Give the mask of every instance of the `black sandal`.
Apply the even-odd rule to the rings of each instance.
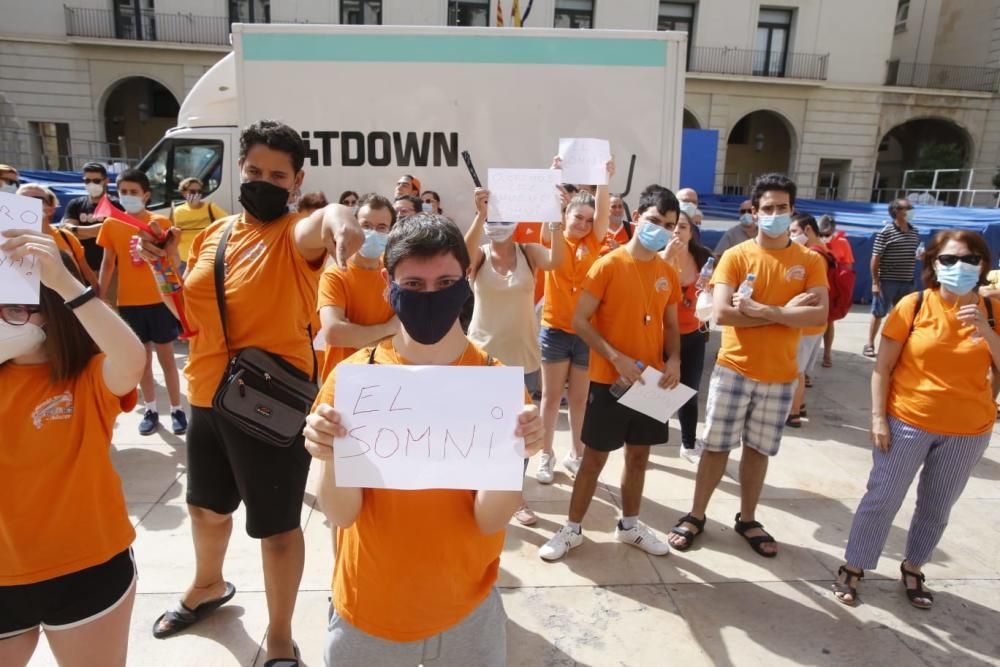
[[[263,667],[300,667],[301,654],[297,643],[293,640],[293,648],[294,658],[282,658],[272,659],[265,662]]]
[[[924,610],[929,610],[933,604],[933,594],[923,587],[926,577],[923,573],[916,573],[906,568],[906,561],[903,561],[900,566],[902,583],[905,589],[910,604],[916,608]],[[916,581],[916,586],[911,588],[907,584],[907,577],[913,577]],[[919,599],[926,599],[927,603],[918,602]]]
[[[835,598],[840,602],[848,606],[857,606],[859,599],[857,592],[857,585],[864,576],[864,571],[857,572],[850,570],[846,565],[842,565],[838,570],[838,580],[834,582],[831,586]],[[844,582],[838,581],[842,574],[846,576]],[[846,599],[844,595],[850,595],[852,599]]]
[[[790,414],[787,418],[785,424],[786,426],[794,428],[801,428],[802,426],[801,413],[797,414]]]
[[[745,532],[755,528],[763,530],[763,526],[760,522],[754,521],[745,522],[741,520],[741,513],[737,513],[735,519],[735,531],[746,539],[752,549],[760,555],[768,558],[772,558],[776,556],[778,552],[769,552],[762,549],[761,546],[768,543],[776,543],[773,537],[765,531],[763,535],[748,537]]]
[[[222,606],[233,598],[236,592],[235,587],[230,582],[226,582],[226,587],[223,596],[199,605],[194,609],[190,609],[180,601],[175,608],[164,613],[154,622],[153,631],[153,636],[158,639],[164,639],[174,635],[184,630],[198,622],[206,615]]]
[[[803,418],[807,418],[807,411],[806,406],[804,403],[800,408],[799,412],[799,416]]]
[[[697,537],[703,533],[705,528],[706,518],[699,519],[688,513],[677,522],[670,532],[687,540],[683,546],[671,545],[675,550],[683,552],[688,551],[693,545]],[[698,529],[697,533],[691,531],[690,529],[683,527],[683,523],[690,523]]]

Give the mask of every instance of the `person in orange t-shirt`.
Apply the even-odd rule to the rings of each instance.
[[[163,373],[169,399],[172,432],[177,436],[187,432],[187,416],[182,407],[179,374],[172,344],[179,335],[179,323],[163,301],[157,282],[150,269],[133,248],[133,239],[137,230],[121,221],[109,217],[102,226],[96,241],[104,250],[99,281],[102,298],[111,293],[111,283],[117,273],[117,298],[120,315],[132,328],[147,348],[147,362],[140,386],[145,407],[144,416],[139,426],[139,434],[149,436],[156,432],[159,424],[159,414],[156,399],[156,388],[152,367],[152,358],[154,350]],[[126,212],[145,223],[156,222],[162,230],[170,227],[169,219],[146,211],[145,206],[150,196],[150,186],[146,173],[133,169],[121,173],[117,180],[119,199]]]
[[[347,435],[333,406],[337,375],[335,368],[324,384],[305,430],[309,452],[323,462],[321,504],[331,524],[337,527],[332,605],[325,655],[326,664],[416,665],[431,654],[439,664],[503,667],[506,663],[505,613],[496,585],[506,525],[522,500],[520,491],[451,490],[447,489],[407,490],[338,487],[332,461],[335,438]],[[464,336],[458,317],[471,291],[467,277],[471,263],[459,228],[441,216],[420,213],[400,221],[390,232],[382,274],[401,327],[393,337],[348,358],[343,364],[485,365],[490,358]],[[543,427],[536,407],[530,404],[520,416],[517,435],[524,438],[527,457],[541,448]]]
[[[52,218],[58,205],[56,195],[47,187],[34,183],[28,183],[19,187],[17,191],[18,195],[41,199],[43,212],[42,231],[53,237],[60,251],[67,253],[73,260],[76,267],[81,274],[85,283],[97,289],[99,285],[98,278],[87,262],[84,249],[76,235],[51,226]]]
[[[553,448],[555,429],[564,389],[568,386],[568,405],[570,428],[572,436],[572,449],[562,463],[573,476],[577,473],[584,449],[580,436],[586,404],[589,382],[587,374],[590,357],[588,346],[573,330],[572,319],[588,271],[597,259],[609,225],[610,203],[608,185],[597,186],[597,199],[587,192],[577,192],[566,205],[563,221],[547,223],[542,242],[563,243],[565,259],[558,268],[545,272],[543,305],[539,341],[541,349],[542,387],[541,412],[546,428],[546,440],[536,477],[541,484],[553,484],[556,455]],[[609,181],[614,174],[614,163],[612,159],[607,166]],[[560,166],[557,157],[553,166]]]
[[[636,233],[630,241],[597,261],[589,271],[573,319],[573,325],[590,347],[589,392],[582,434],[586,447],[573,487],[567,523],[538,550],[543,560],[556,561],[583,542],[581,525],[610,453],[625,447],[625,464],[621,485],[622,513],[615,530],[616,539],[654,555],[667,555],[670,546],[638,520],[645,474],[651,446],[668,442],[669,425],[617,402],[628,385],[641,381],[644,366],[661,371],[657,385],[664,389],[675,387],[680,381],[681,358],[677,305],[682,297],[679,274],[658,254],[667,246],[671,229],[675,227],[680,204],[672,192],[663,188],[643,196],[636,210]]]
[[[322,325],[321,334],[326,346],[321,378],[325,379],[336,365],[361,348],[393,335],[398,329],[398,321],[385,297],[385,284],[381,277],[382,255],[390,231],[397,218],[391,202],[381,195],[369,194],[360,199],[357,218],[365,234],[365,241],[360,250],[349,260],[347,269],[343,270],[335,265],[328,267],[321,276],[319,286],[318,309]]]
[[[833,255],[840,266],[849,269],[853,269],[855,259],[851,245],[844,232],[836,230],[836,222],[832,215],[823,215],[819,220],[820,234],[827,247]],[[830,320],[824,336],[823,345],[823,367],[832,367],[832,348],[835,332],[835,321]]]
[[[175,607],[162,614],[152,625],[155,638],[168,638],[189,627],[231,599],[237,591],[222,575],[235,509],[246,504],[246,533],[260,540],[268,611],[268,629],[264,660],[295,660],[291,621],[303,569],[304,549],[301,514],[310,458],[300,438],[283,448],[248,435],[212,407],[214,396],[233,353],[253,346],[281,359],[305,380],[318,374],[308,327],[315,312],[319,275],[329,252],[342,267],[361,245],[365,237],[351,209],[335,203],[304,217],[287,209],[292,193],[301,189],[306,149],[298,132],[285,124],[263,119],[246,127],[241,134],[239,156],[241,214],[218,220],[193,239],[183,289],[187,317],[198,334],[192,338],[185,372],[192,411],[187,441],[187,496],[196,556],[195,576]],[[178,263],[178,230],[172,228],[165,248],[160,248],[150,236],[141,233],[143,257],[148,261],[165,256]],[[230,234],[222,252],[224,263],[223,285],[228,335],[223,330],[216,296],[215,259],[225,232]]]
[[[98,297],[93,286],[85,286],[75,266],[48,234],[13,230],[0,235],[0,249],[14,259],[32,256],[40,270],[41,286],[38,305],[0,304],[0,410],[5,422],[0,458],[0,625],[0,665],[28,665],[43,627],[51,650],[59,664],[80,664],[84,654],[88,664],[124,667],[137,572],[130,547],[136,536],[128,514],[121,482],[109,455],[116,416],[133,408],[145,358],[144,347],[128,326]]]
[[[625,245],[633,237],[633,223],[626,218],[624,201],[620,194],[610,194],[610,209],[609,228],[607,232],[599,256],[604,256],[618,247]]]
[[[852,607],[858,603],[857,585],[865,570],[876,568],[895,518],[919,471],[920,478],[912,521],[908,529],[904,560],[900,563],[901,579],[910,605],[927,610],[933,605],[933,594],[924,587],[923,567],[928,563],[947,526],[950,513],[990,443],[996,416],[991,376],[1000,368],[1000,301],[981,298],[975,287],[984,283],[991,264],[989,247],[980,234],[965,229],[937,232],[925,252],[922,280],[927,290],[903,297],[886,320],[871,383],[873,463],[866,491],[854,515],[845,555],[832,591],[838,600]]]
[[[704,449],[699,465],[692,510],[679,520],[669,535],[670,545],[681,551],[688,550],[705,527],[705,515],[711,496],[723,477],[731,450],[743,446],[740,465],[741,512],[736,515],[734,531],[746,539],[755,552],[767,558],[778,555],[775,540],[754,517],[765,478],[769,458],[777,453],[785,421],[788,416],[798,370],[796,355],[801,329],[826,324],[829,300],[825,261],[821,256],[790,240],[789,231],[795,202],[796,184],[783,175],[765,174],[757,179],[750,196],[759,233],[755,239],[731,247],[722,257],[711,280],[716,321],[723,329],[721,346],[709,385],[704,433]]]

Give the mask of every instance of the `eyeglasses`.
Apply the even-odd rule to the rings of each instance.
[[[201,195],[203,191],[199,190],[195,190],[189,189],[186,191],[186,195],[189,196]]]
[[[10,305],[0,306],[0,318],[6,323],[13,326],[21,326],[28,323],[29,319],[32,314],[40,312],[40,308],[36,306]]]
[[[959,261],[973,266],[978,265],[982,262],[982,256],[977,254],[957,255],[943,254],[937,256],[937,261],[944,266],[953,266]]]
[[[752,214],[752,209],[748,208],[741,208],[739,211],[740,214]]]
[[[82,183],[89,184],[103,184],[104,180],[103,178],[84,178]]]

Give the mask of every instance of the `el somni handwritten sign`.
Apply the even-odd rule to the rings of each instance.
[[[579,184],[608,185],[607,163],[611,158],[609,140],[585,138],[560,138],[559,143],[559,152],[564,182]]]
[[[487,218],[491,222],[553,221],[562,220],[560,193],[556,187],[562,182],[561,171],[550,169],[491,169],[487,173],[489,196]]]
[[[334,442],[334,461],[337,486],[343,487],[423,489],[521,490],[523,470],[523,439],[514,436],[520,413],[525,409],[523,369],[512,367],[369,365],[342,364],[337,367],[334,405],[349,435]]]
[[[38,305],[39,301],[40,283],[40,269],[37,265],[37,260],[32,254],[16,260],[0,251],[0,303],[7,304]],[[14,229],[29,230],[40,233],[42,221],[42,202],[38,199],[6,193],[0,193],[0,232]]]

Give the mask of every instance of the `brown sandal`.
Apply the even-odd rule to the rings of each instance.
[[[910,604],[918,609],[929,610],[933,604],[933,594],[923,587],[926,577],[923,573],[916,573],[906,568],[906,561],[903,561],[900,566],[901,574],[901,580],[906,592]],[[911,587],[907,585],[907,577],[912,577],[915,581],[915,586]],[[918,602],[918,600],[927,600],[927,602]]]
[[[859,599],[857,592],[857,585],[864,576],[864,571],[852,571],[844,564],[838,569],[838,580],[831,585],[834,596],[839,602],[848,606],[857,606]],[[842,583],[839,579],[843,574],[844,580]],[[844,598],[845,595],[850,595],[851,599]]]

